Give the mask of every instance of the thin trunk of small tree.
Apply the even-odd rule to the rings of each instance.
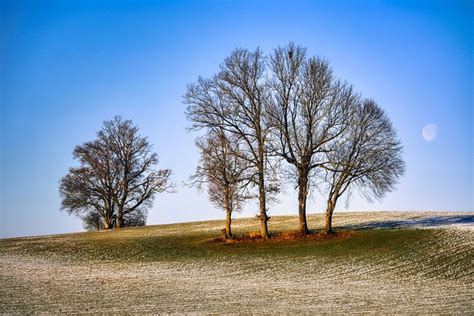
[[[337,201],[340,196],[341,189],[344,183],[344,181],[345,175],[343,179],[342,177],[337,184],[331,188],[328,198],[327,203],[326,215],[325,232],[326,234],[330,234],[333,233],[332,226],[332,219],[333,213],[335,209]]]
[[[224,202],[224,206],[226,213],[225,235],[226,240],[227,239],[232,239],[231,223],[232,219],[231,217],[232,215],[231,199],[229,189],[227,186],[224,189],[224,195],[225,199]],[[225,185],[228,185],[227,181]]]
[[[231,215],[232,211],[230,207],[228,205],[226,208],[226,224],[225,228],[226,236],[227,239],[232,239],[233,237],[231,229],[231,222],[232,220]]]
[[[266,212],[266,201],[265,190],[263,184],[264,184],[263,175],[261,175],[260,177],[259,175],[260,181],[259,181],[261,184],[259,190],[259,204],[260,216],[259,214],[260,222],[260,230],[261,236],[263,240],[267,240],[268,238],[268,218]]]

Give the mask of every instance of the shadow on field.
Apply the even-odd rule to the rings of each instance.
[[[470,225],[474,224],[474,215],[451,215],[447,216],[438,216],[401,220],[397,220],[379,221],[367,223],[353,224],[346,225],[337,227],[338,230],[351,230],[374,229],[392,229],[396,228],[425,227],[435,227],[453,225]]]

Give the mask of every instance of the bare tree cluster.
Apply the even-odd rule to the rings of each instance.
[[[298,189],[299,232],[303,235],[309,233],[306,215],[308,195],[315,189],[327,192],[325,232],[332,233],[332,216],[339,198],[346,193],[356,191],[368,199],[380,199],[388,192],[393,190],[405,167],[401,155],[402,147],[395,130],[386,114],[374,101],[362,98],[350,85],[335,78],[327,61],[316,56],[308,56],[305,48],[292,44],[278,48],[266,57],[260,49],[253,51],[237,48],[224,61],[216,75],[207,79],[200,78],[188,87],[184,99],[187,106],[186,115],[192,123],[190,130],[204,129],[206,133],[195,142],[202,157],[195,173],[191,178],[191,184],[201,188],[206,186],[211,202],[226,212],[225,238],[232,238],[232,213],[242,209],[245,202],[252,198],[258,198],[261,239],[268,239],[268,205],[281,190],[282,164],[286,164],[286,180]],[[116,117],[105,122],[96,139],[76,147],[72,155],[79,161],[79,167],[72,167],[60,183],[62,208],[81,217],[86,229],[105,229],[128,226],[140,226],[146,223],[147,212],[156,194],[170,188],[170,169],[156,170],[158,160],[146,138],[139,135],[137,127],[130,121]]]
[[[242,152],[246,153],[241,158],[247,161],[253,170],[252,182],[258,190],[260,229],[261,235],[264,240],[268,238],[268,223],[267,206],[269,195],[278,192],[278,188],[272,178],[272,162],[269,158],[268,145],[270,134],[270,126],[267,120],[266,111],[269,98],[265,74],[266,66],[265,59],[260,49],[252,52],[242,49],[237,49],[223,62],[217,75],[210,79],[199,78],[196,83],[189,85],[185,97],[185,102],[189,105],[187,109],[187,116],[193,122],[192,129],[204,128],[211,129],[220,128],[234,135],[234,139],[241,144]]]
[[[290,170],[291,180],[298,189],[299,232],[307,235],[306,203],[311,187],[317,184],[328,192],[326,216],[326,232],[332,232],[332,215],[339,197],[353,187],[368,198],[380,198],[392,189],[404,171],[404,164],[401,158],[401,145],[395,130],[383,110],[373,101],[362,99],[360,95],[354,92],[351,85],[336,79],[326,61],[318,57],[308,57],[305,49],[291,43],[286,46],[275,49],[271,55],[265,57],[260,49],[253,52],[243,49],[235,49],[220,67],[220,71],[210,79],[198,78],[197,82],[189,85],[184,100],[188,104],[186,115],[192,123],[191,129],[220,130],[229,135],[225,146],[235,149],[226,152],[226,160],[231,156],[246,170],[245,181],[240,182],[247,191],[256,187],[259,201],[259,215],[262,239],[268,239],[267,216],[267,203],[272,194],[279,192],[276,170],[281,160],[286,161]],[[224,196],[227,187],[223,183],[224,175],[211,168],[205,174],[206,179],[216,178],[209,187],[209,191]],[[209,154],[204,152],[198,142],[202,159],[201,164],[209,159]],[[226,202],[211,197],[212,201],[225,209]],[[214,136],[208,133],[201,142],[211,142]]]
[[[151,146],[146,138],[139,135],[137,127],[129,120],[123,120],[116,116],[113,120],[104,122],[104,126],[97,134],[97,138],[76,147],[73,152],[74,158],[79,161],[79,167],[70,168],[69,173],[60,180],[60,193],[62,197],[62,209],[79,216],[83,219],[84,227],[88,229],[109,229],[115,227],[136,226],[145,225],[148,210],[156,193],[162,192],[170,188],[170,180],[171,170],[167,169],[160,170],[155,168],[158,162],[157,154],[151,151]]]

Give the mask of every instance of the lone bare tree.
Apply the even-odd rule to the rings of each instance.
[[[268,93],[266,88],[265,67],[264,57],[258,48],[254,53],[243,49],[235,49],[220,67],[219,73],[211,79],[205,79],[199,78],[197,82],[189,85],[185,97],[185,101],[188,105],[186,113],[189,120],[193,122],[192,128],[196,129],[205,128],[221,128],[235,135],[243,144],[242,149],[246,153],[244,157],[254,170],[256,182],[258,188],[260,229],[262,239],[268,239],[267,194],[277,190],[274,185],[269,185],[268,177],[271,166],[268,156],[267,145],[269,130],[265,115],[268,102]]]
[[[401,157],[402,146],[396,132],[384,111],[373,100],[366,100],[361,103],[356,104],[350,114],[347,131],[335,142],[335,150],[326,152],[328,163],[325,167],[327,172],[325,179],[329,185],[327,202],[325,232],[332,233],[332,216],[338,199],[353,186],[357,187],[362,195],[370,200],[374,198],[380,199],[388,192],[392,191],[399,178],[404,174],[405,165]]]
[[[117,227],[123,227],[131,223],[140,224],[146,216],[146,209],[150,207],[155,194],[164,191],[170,187],[170,180],[171,170],[167,169],[159,170],[154,168],[158,162],[157,154],[151,152],[151,146],[146,139],[138,134],[138,128],[129,120],[123,120],[116,116],[113,120],[104,122],[104,126],[97,134],[97,139],[78,146],[74,149],[73,155],[79,161],[80,167],[70,168],[69,173],[60,180],[60,193],[62,197],[62,209],[92,220],[99,214],[103,222],[102,227],[106,229]],[[89,214],[96,211],[96,215]]]
[[[268,114],[275,133],[273,151],[293,166],[298,192],[299,232],[306,235],[308,231],[306,216],[306,203],[309,190],[311,172],[325,163],[324,153],[330,150],[329,145],[344,132],[346,116],[351,104],[357,101],[358,97],[349,85],[338,82],[333,78],[332,71],[326,61],[317,57],[307,58],[305,49],[291,43],[287,46],[275,49],[270,58],[271,77],[270,84],[272,96]]]
[[[252,180],[252,175],[250,172],[250,165],[247,160],[242,158],[243,153],[240,150],[238,142],[222,129],[210,129],[207,134],[195,141],[201,156],[199,165],[197,166],[195,174],[191,178],[192,184],[201,189],[206,184],[210,200],[215,206],[223,209],[226,213],[225,238],[229,239],[233,238],[231,227],[233,212],[240,210],[244,202],[251,197],[248,190],[249,185]]]

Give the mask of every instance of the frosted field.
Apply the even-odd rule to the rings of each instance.
[[[217,221],[144,227],[110,232],[84,233],[32,238],[6,239],[0,241],[0,313],[46,312],[88,312],[113,313],[117,312],[270,313],[300,312],[313,313],[474,313],[474,213],[429,213],[374,212],[370,213],[337,213],[334,222],[335,229],[353,231],[353,235],[348,239],[258,242],[253,244],[220,244],[208,242],[212,237],[219,237],[223,222]],[[270,222],[271,233],[296,228],[296,217],[273,217]],[[257,230],[258,222],[254,219],[240,219],[235,222],[235,234]],[[323,215],[317,214],[309,217],[310,229],[322,227]]]

